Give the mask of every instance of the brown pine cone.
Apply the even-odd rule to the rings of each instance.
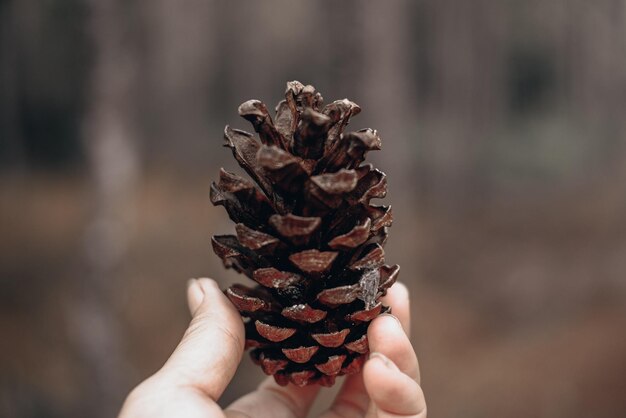
[[[211,185],[211,203],[225,207],[229,216],[236,224],[236,235],[213,236],[212,241],[214,251],[223,261],[225,266],[243,273],[256,282],[254,288],[237,284],[226,290],[226,294],[246,319],[246,345],[254,361],[281,385],[291,382],[299,386],[317,383],[331,387],[337,376],[355,373],[360,370],[369,350],[366,332],[369,322],[381,313],[390,310],[379,301],[397,278],[399,266],[385,266],[383,249],[392,220],[391,207],[371,205],[370,199],[385,197],[387,188],[385,174],[364,161],[367,151],[381,149],[381,141],[376,131],[371,129],[342,133],[351,117],[360,112],[360,107],[347,99],[335,101],[323,107],[323,97],[311,86],[294,81],[287,83],[285,99],[278,104],[273,120],[264,104],[257,100],[246,101],[239,108],[239,114],[252,123],[260,141],[251,134],[237,129],[225,128],[225,146],[230,148],[239,164],[257,184],[222,169],[218,183]]]

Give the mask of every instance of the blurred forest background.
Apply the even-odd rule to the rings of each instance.
[[[273,106],[282,96],[286,81],[295,79],[315,85],[328,101],[348,97],[364,108],[351,127],[376,127],[383,138],[383,150],[370,156],[388,174],[395,219],[388,246],[388,261],[402,265],[401,278],[412,290],[413,341],[421,361],[423,385],[432,417],[626,417],[626,2],[620,0],[386,1],[46,0],[0,0],[0,417],[112,417],[128,391],[163,364],[186,328],[185,282],[188,278],[209,275],[225,285],[245,279],[225,270],[210,249],[210,235],[232,230],[223,210],[209,205],[208,190],[220,167],[235,169],[229,151],[221,147],[224,124],[251,129],[237,114],[237,104],[255,97]],[[242,367],[222,400],[225,405],[254,386],[262,377],[258,368]]]

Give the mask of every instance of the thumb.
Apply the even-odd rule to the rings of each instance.
[[[373,352],[363,368],[364,383],[377,413],[376,418],[396,418],[403,417],[426,418],[426,406],[423,392],[417,382],[403,372],[388,358],[381,353]]]
[[[192,387],[200,390],[212,399],[217,400],[221,395],[233,376],[241,359],[244,345],[244,329],[240,314],[221,291],[215,281],[207,278],[190,280],[188,287],[188,297],[190,308],[192,312],[192,320],[181,341],[160,372],[166,375],[178,385]]]

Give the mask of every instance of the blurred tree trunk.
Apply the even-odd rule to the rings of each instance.
[[[457,2],[449,0],[427,0],[424,9],[430,12],[427,20],[429,39],[428,58],[431,85],[419,108],[423,113],[424,125],[420,131],[420,143],[422,151],[419,156],[423,190],[436,204],[452,209],[459,209],[486,192],[486,179],[481,172],[481,154],[489,137],[501,123],[504,93],[503,70],[504,55],[503,40],[508,10],[502,2],[479,1],[471,2]]]
[[[410,182],[411,166],[416,148],[414,142],[416,123],[416,107],[414,78],[411,73],[412,44],[411,39],[411,2],[407,0],[396,0],[387,2],[371,1],[361,2],[362,24],[361,38],[363,62],[359,79],[360,85],[358,90],[370,106],[368,120],[380,133],[383,140],[384,151],[371,157],[382,162],[382,166],[395,180],[395,184],[400,188]],[[400,178],[403,174],[407,178]]]
[[[600,153],[590,162],[603,164],[618,156],[622,157],[614,160],[616,165],[616,171],[622,173],[620,177],[624,179],[626,175],[626,3],[619,0],[601,0],[592,4],[583,1],[569,2],[569,16],[567,30],[569,45],[568,65],[571,70],[571,80],[570,84],[571,102],[577,106],[572,113],[576,120],[585,121],[585,134],[591,143],[596,144],[599,139],[604,139],[602,146],[595,146],[594,152]],[[602,166],[597,168],[599,173],[603,173]],[[603,138],[597,138],[599,132]]]
[[[74,312],[71,313],[82,358],[89,373],[89,390],[85,390],[84,416],[107,417],[115,416],[129,384],[129,366],[124,359],[123,340],[115,312],[114,299],[117,295],[118,276],[132,232],[134,195],[139,174],[139,162],[136,152],[134,119],[135,97],[133,87],[137,74],[132,35],[136,32],[129,20],[132,13],[127,2],[120,0],[91,0],[90,5],[91,18],[89,28],[95,51],[86,119],[84,125],[85,142],[92,178],[93,214],[86,231],[85,248],[86,273],[83,278],[81,294]]]
[[[328,102],[346,96],[363,107],[363,114],[354,119],[348,129],[355,130],[364,127],[377,129],[383,141],[383,152],[372,153],[367,157],[377,164],[394,179],[391,186],[401,188],[411,181],[411,165],[415,151],[413,140],[416,123],[415,116],[414,79],[411,75],[411,1],[397,0],[387,2],[369,1],[325,2],[319,19],[327,22],[328,55],[325,67],[329,69],[328,78],[329,82],[328,91],[334,95],[326,98]]]
[[[364,65],[362,42],[363,22],[361,18],[361,7],[359,1],[349,0],[338,2],[331,0],[325,0],[322,7],[318,8],[318,16],[316,20],[326,23],[327,31],[323,32],[325,36],[327,56],[323,66],[327,71],[328,84],[325,102],[329,103],[334,100],[346,97],[358,103],[359,105],[360,97],[358,73]]]
[[[212,132],[207,98],[209,94],[210,82],[215,76],[217,58],[214,38],[215,26],[221,17],[215,1],[182,0],[174,2],[167,0],[156,0],[149,3],[140,3],[137,12],[139,21],[144,23],[142,38],[142,48],[135,53],[143,72],[141,77],[137,79],[140,100],[136,103],[143,115],[140,135],[151,140],[142,151],[147,160],[160,167],[176,165],[178,169],[192,167],[196,161],[205,162],[210,156],[207,151],[210,135],[216,136],[216,144],[220,143],[220,130]]]
[[[624,114],[624,90],[626,78],[626,3],[618,0],[600,0],[592,4],[584,1],[568,2],[569,13],[567,32],[570,48],[565,49],[569,52],[569,67],[572,73],[572,101],[580,106],[581,114],[592,120],[605,124],[622,125],[626,124]]]
[[[553,53],[555,72],[559,76],[556,82],[556,96],[561,100],[555,105],[570,119],[566,122],[582,139],[581,141],[588,151],[575,171],[584,185],[589,181],[600,184],[600,188],[591,186],[596,190],[613,188],[606,181],[608,170],[610,178],[626,180],[626,118],[624,114],[626,107],[626,80],[626,3],[620,0],[600,0],[590,3],[584,1],[556,0],[549,2],[534,0],[525,5],[524,11],[530,15],[531,27],[524,26],[525,32],[519,36],[547,46]]]
[[[580,171],[599,186],[595,188],[614,202],[612,206],[619,210],[626,210],[626,198],[621,187],[615,188],[615,184],[624,184],[626,180],[626,2],[619,0],[605,0],[589,3],[580,0],[575,2],[567,2],[569,17],[566,21],[569,46],[568,64],[571,69],[570,91],[571,103],[577,107],[570,110],[577,121],[584,121],[584,134],[594,155],[588,158],[589,166]],[[612,180],[607,182],[607,174]],[[606,227],[613,228],[613,224]]]
[[[23,139],[20,135],[18,124],[18,102],[17,58],[19,37],[16,27],[17,20],[14,2],[6,1],[0,3],[0,134],[1,148],[7,155],[0,155],[0,158],[5,159],[18,170],[25,168],[24,160]]]

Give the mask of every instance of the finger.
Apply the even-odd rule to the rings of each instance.
[[[368,339],[371,352],[377,352],[381,353],[393,361],[400,369],[400,370],[419,383],[420,378],[418,360],[410,341],[405,333],[399,320],[394,316],[387,314],[383,314],[372,321],[368,329]]]
[[[418,417],[426,417],[426,407],[424,395],[418,383],[399,369],[390,359],[379,353],[373,352],[364,367],[363,374],[366,389],[373,403],[377,418]]]
[[[285,386],[281,386],[276,383],[273,377],[268,377],[258,388],[257,390],[248,394],[236,401],[226,409],[227,416],[235,418],[241,417],[276,418],[288,418],[303,417],[307,416],[308,412],[320,389],[320,385],[314,385],[302,387],[298,387],[292,384]]]
[[[192,317],[193,317],[195,312],[200,306],[204,298],[204,292],[202,288],[198,283],[198,279],[190,279],[187,284],[187,301],[189,310]]]
[[[178,385],[193,387],[201,391],[214,400],[218,399],[232,378],[241,359],[244,343],[244,327],[239,313],[221,291],[215,281],[204,278],[191,281],[188,290],[188,301],[193,318],[181,341],[169,359],[159,373]]]
[[[392,287],[388,289],[386,296],[382,298],[383,303],[391,308],[391,312],[400,322],[406,334],[410,337],[411,329],[410,298],[408,289],[404,283],[396,282]]]
[[[366,392],[361,372],[346,378],[342,387],[328,411],[321,416],[324,418],[358,416],[363,416],[368,407],[369,401],[369,397]],[[410,313],[409,294],[407,288],[403,283],[397,282],[388,290],[387,294],[382,300],[383,304],[391,307],[392,311],[400,321],[404,330],[408,334],[410,330]]]

